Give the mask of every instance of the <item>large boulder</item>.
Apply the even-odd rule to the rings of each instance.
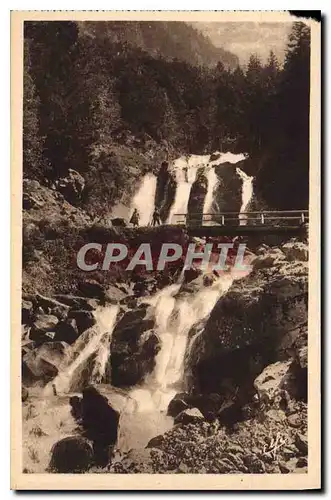
[[[76,205],[81,199],[85,186],[85,180],[83,176],[76,171],[69,168],[66,176],[63,177],[57,180],[55,184],[56,189],[58,190],[71,205]]]
[[[169,406],[168,404],[167,415],[168,415],[174,418],[178,416],[181,412],[189,408],[188,404],[184,401],[182,399],[178,399],[174,398],[174,399],[170,401]]]
[[[204,417],[202,413],[196,408],[190,408],[184,410],[178,415],[176,417],[174,421],[175,424],[180,424],[187,425],[193,423],[198,423],[204,421]]]
[[[23,380],[29,383],[39,380],[46,383],[54,378],[58,374],[60,365],[67,359],[67,349],[68,345],[64,342],[47,342],[49,343],[44,343],[39,347],[26,353],[23,358],[22,363],[22,374]]]
[[[50,332],[54,332],[59,320],[56,316],[48,314],[38,314],[35,319],[30,330],[29,337],[31,340],[38,341],[44,339],[45,333]]]
[[[154,369],[155,363],[155,358],[160,348],[160,339],[151,329],[154,325],[154,320],[150,319],[146,316],[146,308],[142,307],[125,313],[115,327],[112,335],[111,348],[111,376],[112,384],[119,387],[134,385],[142,381],[144,377]]]
[[[115,303],[115,304],[120,302],[127,297],[128,292],[124,289],[120,289],[119,287],[112,285],[113,286],[108,286],[105,292],[105,297],[108,302]]]
[[[117,350],[115,352],[111,351],[111,364],[112,374],[111,379],[114,386],[128,386],[135,385],[143,380],[147,374],[152,372],[155,366],[155,358],[161,348],[161,343],[157,334],[152,331],[144,332],[136,345],[122,344],[121,346],[117,346]],[[120,350],[122,347],[123,351]]]
[[[104,286],[99,283],[95,280],[89,279],[90,280],[85,280],[79,283],[78,286],[79,291],[85,296],[91,298],[97,299],[100,300],[104,300],[105,296],[105,290]]]
[[[90,442],[82,436],[71,436],[60,440],[53,447],[51,451],[51,458],[48,471],[56,473],[86,473],[93,463],[93,449]]]
[[[98,392],[96,388],[90,386],[83,389],[83,398],[80,405],[81,417],[81,422],[85,432],[86,437],[93,442],[96,463],[104,466],[109,462],[110,447],[116,445],[118,434],[119,412],[114,409],[106,398]]]
[[[93,326],[96,322],[96,321],[95,317],[91,311],[81,310],[77,310],[73,309],[75,310],[70,310],[68,314],[68,319],[73,319],[75,320],[77,329],[79,334],[83,333],[84,331]]]
[[[292,360],[287,360],[289,361],[277,362],[272,364],[266,367],[258,377],[254,380],[254,386],[261,401],[268,403],[272,402],[275,398],[286,385],[291,375],[291,370]]]
[[[60,321],[55,327],[54,330],[55,332],[54,341],[62,342],[62,341],[72,345],[76,341],[79,336],[79,334],[75,318],[68,318],[64,321]]]
[[[209,317],[201,334],[196,337],[186,358],[186,373],[189,389],[193,387],[200,392],[218,392],[225,379],[231,379],[234,386],[240,387],[245,384],[252,386],[254,380],[264,367],[279,359],[285,349],[291,349],[297,338],[302,336],[302,327],[307,320],[308,294],[308,267],[306,262],[290,262],[278,256],[276,265],[255,269],[245,278],[234,281],[229,291],[219,299]],[[274,262],[275,249],[270,249],[270,253],[265,253],[265,258],[270,258]]]

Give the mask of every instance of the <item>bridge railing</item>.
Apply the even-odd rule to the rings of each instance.
[[[309,223],[309,210],[290,210],[288,211],[280,211],[238,212],[223,212],[211,214],[204,214],[199,212],[187,214],[174,214],[172,223],[180,225],[198,226],[209,225],[231,226],[246,225],[262,225],[260,226],[270,225],[274,226],[293,225],[298,226]]]

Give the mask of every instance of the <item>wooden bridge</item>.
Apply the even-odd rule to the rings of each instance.
[[[292,210],[290,211],[270,211],[248,212],[225,212],[210,214],[197,213],[183,214],[174,214],[172,223],[178,225],[185,227],[191,235],[198,236],[217,236],[221,235],[228,236],[246,236],[259,233],[270,234],[282,234],[297,235],[305,232],[309,223],[309,210]]]

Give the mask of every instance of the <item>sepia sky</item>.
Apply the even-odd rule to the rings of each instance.
[[[228,50],[238,56],[241,64],[246,64],[250,55],[254,53],[260,56],[264,62],[267,58],[270,50],[273,50],[280,62],[283,62],[285,48],[287,43],[287,37],[291,29],[291,23],[267,23],[245,22],[232,22],[220,23],[216,22],[214,23],[192,23],[195,28],[201,30],[204,34],[209,36],[214,45]]]

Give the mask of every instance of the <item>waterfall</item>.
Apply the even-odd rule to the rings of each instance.
[[[144,176],[140,186],[137,192],[133,198],[131,206],[131,214],[135,207],[138,211],[140,218],[139,224],[142,226],[148,226],[151,222],[155,206],[155,202],[156,182],[157,180],[155,175],[149,173]]]
[[[97,323],[81,335],[74,344],[68,347],[67,360],[57,376],[52,383],[47,385],[44,391],[49,392],[52,390],[51,386],[53,385],[59,393],[66,393],[76,390],[82,380],[84,371],[88,371],[87,377],[89,383],[100,383],[105,374],[110,352],[110,344],[112,333],[114,328],[119,307],[114,305],[107,307],[100,307],[94,313]]]
[[[204,201],[203,212],[205,214],[207,214],[211,212],[214,201],[214,194],[218,185],[218,178],[215,172],[215,169],[211,166],[208,172],[207,177],[208,183],[206,196]]]
[[[225,163],[235,164],[246,159],[246,154],[236,154],[229,152],[224,153],[216,152],[211,155],[191,155],[187,157],[184,156],[174,161],[172,166],[172,170],[175,176],[177,185],[176,189],[175,198],[171,207],[168,219],[168,224],[175,223],[174,214],[187,214],[191,188],[196,179],[197,175],[198,169],[202,167],[207,178],[208,183],[206,196],[204,202],[203,213],[210,213],[212,209],[218,184],[218,178],[215,171],[215,166]],[[212,161],[210,158],[214,155],[215,157]],[[247,194],[250,200],[251,195]]]
[[[244,171],[237,167],[236,171],[242,181],[242,202],[240,210],[240,213],[245,212],[250,202],[253,195],[253,177],[248,176]],[[247,225],[247,215],[239,215],[240,225]]]
[[[184,361],[188,346],[189,333],[194,325],[196,325],[210,314],[217,301],[230,287],[234,279],[242,277],[242,273],[236,274],[236,270],[224,273],[211,286],[201,288],[197,293],[186,296],[176,296],[180,290],[181,284],[170,285],[145,301],[151,306],[153,316],[155,320],[155,330],[161,341],[161,349],[155,359],[156,364],[153,372],[146,377],[143,385],[131,391],[130,397],[137,401],[138,412],[166,411],[169,403],[176,393],[183,390]]]
[[[176,222],[174,219],[174,214],[187,214],[189,198],[192,186],[196,178],[197,172],[197,165],[190,165],[186,157],[182,157],[174,161],[172,168],[175,174],[177,186],[176,189],[175,198],[170,210],[168,218],[168,224]]]

